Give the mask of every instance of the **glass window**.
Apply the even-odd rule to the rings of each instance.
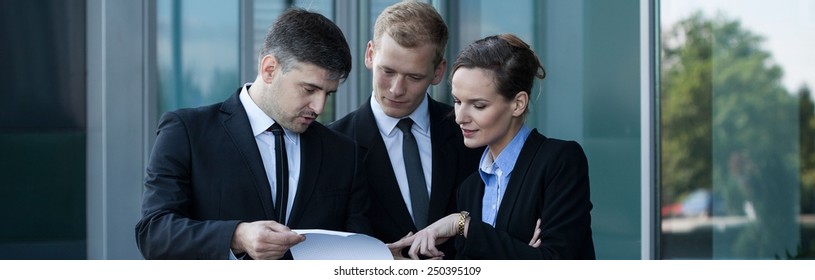
[[[766,1],[734,1],[661,0],[659,13],[660,41],[660,164],[661,212],[660,257],[666,259],[780,259],[813,258],[815,254],[815,113],[810,87],[815,83],[815,27],[815,3],[808,1],[777,1],[769,8]]]
[[[234,93],[243,84],[239,79],[239,29],[238,12],[239,4],[237,0],[158,0],[157,5],[157,27],[158,105],[158,114],[184,107],[193,107],[221,102]]]
[[[0,105],[0,177],[3,181],[0,190],[0,219],[4,224],[0,233],[0,259],[84,259],[86,255],[86,135],[87,131],[86,112],[86,18],[85,1],[59,1],[0,1],[0,37],[4,50],[0,54],[0,59],[5,67],[0,68],[0,82],[3,86],[3,101]]]
[[[303,8],[312,11],[317,12],[334,21],[334,0],[303,0],[289,1],[267,0],[255,0],[253,9],[253,37],[255,64],[259,58],[258,56],[264,42],[264,39],[268,30],[274,21],[282,12],[291,6]]]
[[[217,0],[159,0],[157,4],[157,47],[159,84],[158,85],[158,100],[159,114],[179,108],[193,107],[222,102],[235,92],[244,83],[254,81],[258,56],[268,29],[276,18],[288,7],[295,6],[318,12],[333,20],[334,0],[307,1],[303,0],[291,1],[258,0],[252,2],[252,38],[246,38],[252,46],[253,60],[245,63],[251,63],[253,71],[247,81],[242,81],[239,72],[241,52],[240,23],[240,2],[236,0],[221,1]],[[324,123],[333,119],[333,97],[329,97],[324,112],[318,120]]]
[[[466,45],[479,38],[500,33],[514,33],[533,46],[547,71],[547,78],[535,88],[527,123],[549,137],[578,141],[583,146],[588,158],[590,169],[593,235],[598,259],[640,259],[640,204],[640,66],[639,1],[541,1],[517,0],[512,1],[465,1],[451,2],[448,24],[451,28],[450,61]],[[443,92],[449,95],[449,84],[445,84]]]

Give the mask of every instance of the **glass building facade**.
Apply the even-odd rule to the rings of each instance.
[[[815,82],[815,24],[815,2],[794,0],[775,1],[771,10],[764,1],[610,0],[543,1],[523,0],[431,0],[451,28],[446,58],[450,60],[471,41],[497,33],[513,33],[532,45],[547,70],[547,79],[536,86],[527,123],[549,137],[578,141],[586,151],[590,167],[593,235],[598,259],[815,259],[815,108],[809,87]],[[295,6],[320,12],[343,28],[354,58],[352,74],[329,99],[320,121],[326,124],[359,107],[371,94],[370,71],[363,66],[364,51],[378,13],[396,0],[149,0],[145,1],[39,0],[0,2],[2,51],[4,96],[8,97],[0,116],[0,176],[7,178],[0,189],[0,214],[9,225],[0,230],[0,259],[140,259],[132,231],[139,218],[144,173],[159,116],[164,112],[223,101],[245,82],[253,81],[257,73],[258,52],[267,28],[284,9]],[[430,89],[432,97],[450,103],[448,78]]]

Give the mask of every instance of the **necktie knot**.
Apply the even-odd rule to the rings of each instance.
[[[267,131],[272,132],[274,135],[279,136],[284,135],[284,132],[281,126],[276,122],[267,129]]]
[[[397,126],[402,132],[406,134],[411,133],[411,128],[414,122],[413,122],[411,118],[408,117],[408,118],[401,119],[397,124]]]

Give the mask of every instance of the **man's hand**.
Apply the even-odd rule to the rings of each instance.
[[[257,221],[249,223],[243,222],[238,225],[233,235],[231,246],[233,253],[238,254],[245,252],[254,259],[281,259],[291,247],[305,240],[305,237],[292,231],[286,226],[273,221]]]

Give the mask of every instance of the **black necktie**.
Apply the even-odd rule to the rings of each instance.
[[[415,138],[411,131],[411,127],[413,123],[412,119],[408,118],[400,120],[397,126],[403,133],[403,141],[402,146],[405,168],[408,181],[415,225],[419,231],[427,226],[429,201],[428,194],[417,143]]]
[[[275,138],[275,151],[276,173],[276,188],[277,192],[275,206],[278,211],[278,222],[282,224],[286,224],[286,219],[288,191],[288,165],[284,139],[285,134],[281,126],[277,123],[274,123],[268,130],[274,134]]]

